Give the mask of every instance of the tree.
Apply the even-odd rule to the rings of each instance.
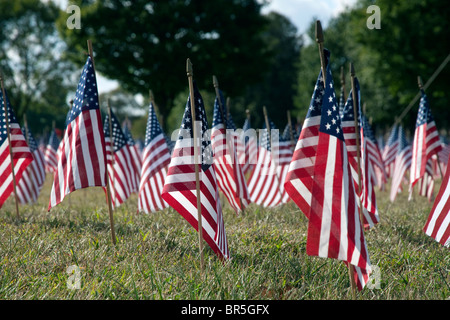
[[[340,80],[340,67],[344,67],[346,78],[346,94],[348,95],[350,87],[349,62],[353,62],[361,87],[361,100],[366,106],[366,114],[373,119],[373,126],[379,131],[383,131],[391,127],[395,119],[418,93],[417,76],[421,76],[425,82],[450,52],[450,30],[445,26],[450,15],[450,7],[437,0],[423,0],[401,1],[380,0],[376,2],[381,12],[381,29],[368,29],[367,20],[370,16],[366,9],[374,2],[369,0],[359,0],[354,6],[349,8],[331,20],[324,31],[325,45],[331,52],[331,64],[336,92],[339,96]],[[298,116],[305,117],[312,91],[320,66],[317,45],[314,40],[314,26],[312,22],[309,32],[312,43],[302,49],[299,73],[299,78],[295,103]],[[449,126],[450,112],[448,108],[450,101],[448,93],[450,70],[447,66],[427,91],[438,128]],[[413,133],[419,102],[403,120],[403,125]]]
[[[266,106],[271,120],[275,123],[280,130],[283,129],[287,122],[287,110],[293,110],[294,106],[293,98],[296,92],[297,78],[298,62],[300,55],[300,50],[303,44],[303,40],[297,33],[297,29],[289,19],[278,13],[274,12],[270,12],[267,16],[269,24],[266,30],[262,35],[267,47],[273,54],[269,63],[260,66],[260,69],[267,69],[266,74],[261,76],[261,81],[254,85],[249,86],[244,96],[237,102],[248,106],[252,115],[252,125],[256,127],[262,127],[264,120],[262,113],[263,106]],[[245,113],[242,112],[236,119],[242,124],[245,117]]]
[[[194,68],[194,77],[200,88],[213,90],[212,75],[218,76],[221,88],[233,97],[242,93],[247,85],[258,81],[263,71],[261,67],[267,62],[270,55],[260,35],[268,21],[260,14],[261,4],[255,0],[223,0],[207,1],[193,0],[189,1],[181,0],[153,1],[144,0],[128,1],[123,0],[87,1],[78,0],[70,2],[81,7],[81,29],[67,29],[66,24],[67,14],[63,13],[58,21],[58,30],[70,49],[67,53],[67,58],[81,65],[83,58],[82,52],[86,50],[86,40],[91,39],[93,43],[96,69],[111,79],[117,79],[123,89],[133,94],[141,93],[145,96],[152,90],[159,105],[161,113],[166,119],[177,94],[187,89],[186,66],[186,59],[190,57]]]
[[[26,112],[31,130],[38,134],[51,128],[52,120],[55,120],[58,127],[62,128],[68,110],[67,97],[68,90],[75,87],[71,76],[73,68],[72,64],[59,59],[59,52],[64,50],[64,44],[58,36],[54,23],[59,15],[59,10],[52,2],[44,3],[38,0],[0,0],[0,65],[4,75],[5,86],[12,105],[20,122]]]

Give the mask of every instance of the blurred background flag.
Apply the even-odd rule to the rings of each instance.
[[[60,203],[67,194],[79,189],[96,186],[106,187],[106,157],[105,142],[99,107],[97,85],[96,78],[91,58],[92,57],[88,56],[79,81],[73,105],[66,118],[66,127],[63,139],[61,142],[61,151],[54,177],[48,210]]]
[[[37,143],[29,128],[23,126],[22,130],[27,136],[27,140],[29,147],[34,159],[33,160],[23,173],[22,177],[18,183],[17,188],[17,193],[19,200],[21,204],[30,204],[36,202],[41,190],[44,183],[46,174],[45,171],[45,164],[44,155],[38,147]]]
[[[428,160],[435,154],[442,150],[442,147],[437,129],[431,111],[426,94],[422,88],[421,90],[421,96],[417,118],[412,150],[412,159],[410,173],[410,198],[411,196],[413,187],[425,173]]]
[[[446,172],[439,191],[435,200],[433,206],[426,223],[424,227],[424,232],[429,236],[433,238],[438,242],[447,247],[450,247],[450,168],[448,165]]]
[[[219,96],[215,98],[214,106],[213,119],[211,134],[211,139],[214,156],[214,163],[217,180],[220,189],[226,197],[231,207],[238,213],[242,211],[248,206],[250,199],[244,175],[241,167],[239,164],[237,154],[237,138],[234,134],[234,127],[228,128],[228,120],[225,114],[226,107],[222,92],[218,89]],[[222,100],[219,103],[219,97]]]
[[[203,238],[217,255],[221,258],[228,259],[230,255],[223,217],[215,171],[213,164],[213,153],[210,139],[203,137],[208,128],[202,96],[194,82],[195,124],[191,112],[191,97],[189,96],[184,113],[178,139],[175,144],[165,182],[162,196],[165,201],[180,214],[198,231],[198,217],[196,187],[195,166],[199,166],[200,186],[200,199],[202,223],[202,232]],[[200,148],[199,159],[194,160],[194,149],[193,128],[198,122],[202,128],[199,137]]]
[[[138,208],[138,210],[147,213],[162,210],[169,205],[163,200],[162,195],[163,188],[168,166],[170,162],[170,152],[165,135],[161,127],[156,115],[155,109],[151,101],[149,108],[146,130],[143,154],[142,159],[142,166],[140,178]]]
[[[9,101],[6,90],[0,92],[0,174],[0,209],[8,197],[14,192],[13,179],[13,174],[11,164],[11,159],[7,128],[6,122],[8,122],[10,134],[10,139],[16,186],[20,181],[24,172],[33,160],[33,157],[27,144],[26,139],[19,125]],[[6,100],[7,114],[5,114],[4,104]],[[3,87],[3,79],[2,81],[2,89]]]
[[[118,120],[112,110],[110,110],[110,114],[106,115],[103,128],[104,128],[105,143],[107,155],[107,163],[111,189],[111,195],[113,207],[117,207],[130,197],[130,195],[133,191],[133,182],[135,178],[135,169],[129,146],[126,138],[121,128]]]
[[[57,136],[56,131],[53,129],[50,135],[48,143],[45,149],[45,154],[44,152],[45,160],[45,171],[51,173],[55,171],[58,163],[58,149],[60,144],[60,140]]]

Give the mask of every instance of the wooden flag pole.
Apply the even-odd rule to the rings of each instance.
[[[353,63],[350,63],[351,86],[352,88],[353,109],[354,119],[355,132],[356,146],[357,155],[358,175],[359,191],[362,190],[362,183],[361,162],[361,153],[360,136],[360,132],[358,124],[357,110],[359,102],[358,97],[356,91],[355,76],[355,72],[354,68]],[[352,270],[348,271],[351,277],[353,294],[355,298],[356,286],[355,281],[353,277],[354,271],[354,266],[349,263],[349,265]],[[362,228],[364,223],[363,217],[362,208],[363,205],[360,196],[359,201],[359,212],[361,224]]]
[[[444,175],[440,165],[439,157],[438,153],[436,153],[437,161],[437,165],[439,169],[440,173],[442,179],[444,179]],[[418,76],[418,85],[419,89],[425,91],[422,80],[420,76]]]
[[[426,90],[444,68],[450,60],[450,54],[449,54],[435,71],[431,77],[428,80],[423,87],[424,90]],[[398,117],[396,123],[395,121],[394,125],[400,123],[403,118],[409,111],[414,105],[420,97],[420,93],[419,91],[410,103],[403,111]],[[391,129],[392,131],[392,126]]]
[[[219,84],[216,76],[214,74],[213,77],[213,83],[215,90],[216,96],[218,100],[222,121],[224,125],[226,140],[226,147],[228,148],[230,157],[231,163],[234,167],[236,165],[234,162],[234,158],[232,154],[233,149],[231,147],[227,132],[227,123],[229,116],[229,104],[227,104],[227,110],[224,110],[224,108],[222,102],[220,98],[219,88]],[[242,213],[244,213],[242,199],[240,199],[240,205]],[[227,98],[228,103],[229,102],[229,98]],[[225,115],[225,111],[226,113],[226,118]]]
[[[321,65],[322,74],[324,85],[326,82],[326,71],[324,49],[323,43],[324,41],[323,32],[320,20],[317,20],[315,26],[315,32],[316,42],[318,43],[319,53]]]
[[[198,148],[201,146],[198,146],[198,133],[196,129],[196,125],[195,102],[193,80],[193,70],[192,63],[188,57],[186,64],[186,69],[188,80],[190,96],[191,111],[192,121],[193,140],[194,156],[194,161],[196,184],[197,207],[198,219],[198,226],[199,246],[201,262],[201,271],[204,271],[203,239],[202,232],[202,224],[201,201],[200,183],[199,172],[199,166],[201,162],[199,163],[198,159],[199,155]]]
[[[320,21],[318,19],[316,22],[315,30],[316,42],[318,43],[321,66],[323,81],[325,87],[326,81],[326,69],[324,52],[323,48],[323,44],[324,40],[323,33]],[[353,276],[355,272],[354,266],[350,263],[348,263],[348,272],[350,280],[353,299],[357,298],[356,297],[356,284],[355,280]]]
[[[111,193],[111,189],[109,181],[109,174],[106,165],[106,187],[107,199],[109,216],[110,220],[111,236],[113,244],[116,245],[116,238],[115,234],[114,221],[112,204]],[[95,73],[95,64],[94,60],[92,44],[91,40],[87,40],[88,51],[89,55],[91,58],[93,66],[94,71]]]
[[[20,219],[19,206],[19,202],[17,192],[15,175],[14,168],[13,154],[11,142],[10,132],[9,121],[7,105],[6,97],[6,93],[4,88],[3,75],[3,74],[0,70],[0,76],[1,88],[3,96],[4,107],[5,119],[5,123],[7,131],[7,136],[9,148],[11,166],[12,174],[13,189],[15,201],[17,219]]]
[[[289,130],[290,133],[291,149],[293,152],[295,148],[294,140],[294,136],[292,128],[292,124],[290,110],[287,110],[287,114]]]
[[[358,123],[357,110],[359,101],[358,100],[354,78],[355,78],[355,72],[354,68],[353,63],[350,63],[350,69],[351,81],[352,91],[353,107],[354,121],[355,133],[356,145],[357,157],[358,173],[359,189],[362,190],[362,182],[361,163],[361,159],[360,161],[361,156],[360,133]],[[362,203],[360,203],[360,217],[362,224],[363,222],[362,207]]]
[[[230,115],[230,107],[231,103],[230,101],[230,97],[227,97],[226,108],[227,106],[227,114],[226,118],[229,119]],[[245,212],[244,205],[242,201],[242,198],[239,198],[240,203],[241,207],[241,213],[244,214]],[[237,161],[236,165],[240,166],[239,165],[239,159],[237,159]],[[233,137],[233,141],[234,143],[234,139]]]
[[[343,99],[344,103],[346,101],[345,92],[345,81],[344,70],[344,66],[341,66],[341,75],[340,73],[341,81],[341,86],[343,90],[342,89],[343,93]]]
[[[111,193],[115,195],[115,171],[114,167],[115,163],[114,140],[113,136],[112,119],[111,108],[110,104],[110,100],[108,97],[107,104],[108,111],[109,129],[110,143],[111,163],[112,175],[113,181],[112,186],[110,186]]]
[[[263,110],[266,126],[268,137],[268,142],[270,146],[272,151],[271,140],[271,131],[269,122],[268,117],[267,111],[265,106],[263,106]],[[277,172],[277,170],[275,170],[275,175],[277,179],[278,185],[278,190],[280,194],[280,201],[282,201],[283,195],[280,186],[281,186],[281,182]]]

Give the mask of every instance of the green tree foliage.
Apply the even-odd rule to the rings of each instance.
[[[446,27],[450,13],[450,7],[444,2],[436,0],[423,0],[401,1],[381,0],[375,1],[359,0],[354,7],[350,8],[331,20],[324,31],[325,45],[331,52],[331,60],[337,96],[339,95],[340,79],[340,67],[344,66],[347,95],[350,89],[349,62],[353,62],[361,85],[362,103],[366,103],[366,114],[373,119],[374,126],[379,130],[389,129],[393,123],[395,116],[399,116],[418,92],[417,78],[419,74],[425,83],[450,52],[450,30]],[[298,87],[295,103],[297,115],[304,117],[307,109],[320,66],[317,44],[313,41],[302,49],[301,56]],[[448,127],[450,123],[450,112],[448,108],[450,97],[448,93],[450,71],[449,64],[427,90],[431,106],[438,128]],[[381,14],[381,29],[368,29],[366,23],[371,14],[366,12],[368,6],[374,4],[380,7]],[[402,121],[408,130],[413,133],[419,102]],[[313,23],[308,36],[314,39]]]
[[[296,90],[298,63],[301,48],[303,44],[303,39],[298,34],[297,29],[288,18],[275,12],[271,12],[266,16],[270,24],[263,35],[264,40],[270,51],[274,53],[269,63],[260,67],[262,69],[267,68],[267,73],[261,77],[261,81],[256,84],[249,87],[241,100],[238,100],[239,103],[249,106],[253,121],[252,125],[256,127],[262,127],[264,120],[262,111],[262,107],[266,106],[271,120],[276,124],[279,129],[283,129],[287,122],[287,111],[294,109],[294,103],[293,98],[295,94]],[[240,113],[236,118],[239,124],[243,123],[245,117],[245,113]]]
[[[56,127],[63,128],[65,117],[68,111],[67,98],[68,88],[73,87],[71,76],[72,64],[59,59],[58,53],[64,49],[64,44],[58,36],[54,23],[59,15],[59,9],[51,2],[45,3],[38,0],[0,0],[0,66],[3,71],[5,85],[9,98],[17,116],[20,122],[26,112],[29,125],[35,135],[51,128],[52,120],[56,120]]]
[[[248,84],[256,83],[260,79],[263,69],[270,55],[261,36],[267,24],[266,19],[260,14],[261,4],[255,0],[217,0],[213,1],[185,0],[152,1],[144,0],[129,1],[121,0],[86,1],[70,1],[81,8],[81,29],[70,29],[66,27],[67,14],[63,13],[58,21],[58,30],[70,49],[67,54],[71,60],[80,64],[84,59],[83,53],[86,49],[86,40],[91,39],[93,43],[96,69],[111,79],[117,79],[123,88],[133,94],[140,93],[146,96],[151,88],[159,105],[161,113],[166,119],[178,93],[186,90],[188,85],[186,74],[186,59],[190,58],[193,64],[195,79],[200,89],[214,91],[211,75],[217,75],[222,89],[232,96],[239,96]]]

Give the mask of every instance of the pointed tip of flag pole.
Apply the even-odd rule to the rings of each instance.
[[[355,75],[355,71],[354,66],[352,62],[350,62],[350,67],[349,67],[350,69],[350,73],[353,78]]]
[[[218,88],[219,85],[218,82],[217,78],[214,74],[213,76],[213,84],[215,88]]]
[[[345,79],[344,70],[344,66],[341,66],[341,71],[340,75],[341,79],[340,78],[341,82],[341,85],[345,85]]]
[[[154,101],[154,95],[152,90],[150,88],[149,93],[149,97],[151,102],[153,103]]]
[[[315,28],[315,32],[316,42],[319,43],[319,44],[324,42],[323,32],[320,20],[316,20]]]
[[[418,86],[420,90],[423,90],[423,84],[422,79],[419,75],[417,78],[418,82]]]
[[[187,75],[188,77],[192,77],[193,75],[193,66],[189,58],[187,58],[186,63],[186,69]]]

